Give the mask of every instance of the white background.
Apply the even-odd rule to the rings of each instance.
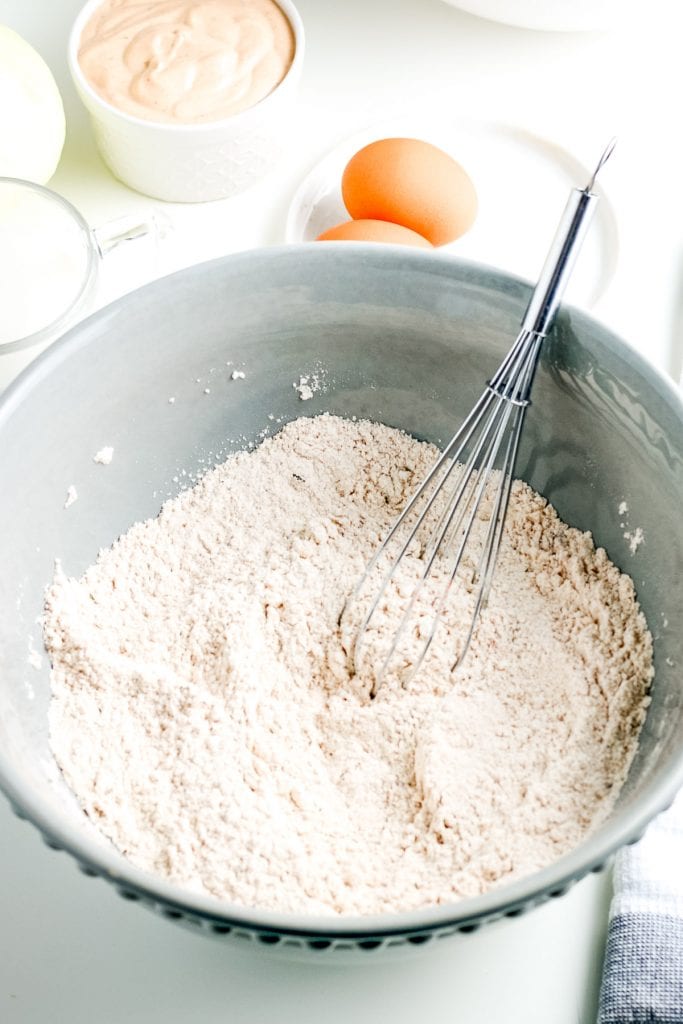
[[[164,206],[174,230],[156,254],[145,244],[123,251],[105,264],[97,305],[161,273],[213,256],[283,240],[287,206],[296,187],[315,162],[344,137],[386,117],[473,117],[510,121],[568,148],[590,164],[612,133],[621,139],[604,186],[617,214],[620,238],[617,269],[611,286],[594,311],[663,369],[679,377],[683,347],[683,296],[679,34],[667,17],[676,13],[677,3],[623,3],[634,15],[603,35],[534,33],[478,20],[434,0],[297,0],[307,30],[307,55],[301,97],[287,157],[274,173],[242,197],[203,206]],[[477,1024],[587,1024],[594,1021],[610,880],[591,876],[567,896],[517,920],[425,949],[401,960],[370,954],[356,967],[289,962],[261,950],[239,950],[188,933],[120,900],[105,884],[82,877],[67,856],[46,850],[31,827],[15,820],[0,801],[0,1020],[5,1024],[93,1024],[214,1022],[383,1021],[412,1024],[428,1017]],[[64,97],[68,127],[67,145],[51,186],[75,203],[92,225],[157,205],[118,184],[98,159],[85,116],[68,81],[65,57],[68,28],[80,5],[77,0],[1,0],[0,17],[37,47],[52,68]],[[520,270],[529,263],[527,232],[519,232]],[[535,179],[532,165],[519,202],[526,202]],[[538,234],[531,208],[529,236]]]

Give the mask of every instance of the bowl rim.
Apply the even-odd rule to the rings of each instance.
[[[0,176],[0,192],[4,186],[13,187],[36,195],[62,209],[79,229],[84,240],[87,254],[86,265],[82,279],[76,291],[66,307],[51,321],[32,333],[10,341],[0,343],[0,356],[29,348],[59,336],[70,324],[90,294],[96,283],[99,275],[100,254],[92,230],[79,210],[66,198],[49,187],[29,180],[6,176]]]
[[[273,90],[255,104],[229,117],[198,123],[170,123],[141,118],[123,111],[103,98],[92,86],[82,71],[78,57],[80,38],[86,23],[98,7],[102,6],[104,0],[87,0],[75,18],[69,34],[67,46],[67,62],[72,79],[91,113],[95,107],[111,118],[115,118],[140,130],[159,131],[177,136],[187,135],[194,139],[236,127],[241,127],[243,123],[267,110],[299,77],[303,63],[305,47],[305,32],[302,18],[292,0],[273,0],[288,20],[294,37],[294,53],[292,62],[283,77]]]
[[[53,804],[34,794],[15,771],[7,754],[0,747],[0,786],[17,812],[32,822],[55,847],[66,850],[93,873],[106,878],[125,894],[176,911],[178,915],[236,928],[308,939],[358,940],[421,933],[480,924],[517,914],[554,896],[562,895],[574,882],[603,867],[618,849],[640,839],[650,821],[669,806],[683,784],[683,746],[679,758],[646,783],[641,793],[571,851],[539,871],[479,895],[451,903],[386,914],[340,916],[269,911],[190,892],[129,864],[108,840],[91,838],[67,827]],[[100,309],[75,326],[24,369],[0,397],[0,430],[35,385],[49,376],[52,366],[88,343],[93,331],[132,302],[149,302],[172,282],[202,275],[208,267],[225,267],[237,274],[243,265],[289,259],[306,280],[306,263],[311,260],[329,265],[362,262],[366,270],[437,274],[455,281],[485,287],[520,300],[520,316],[532,286],[525,280],[497,269],[437,252],[429,253],[398,245],[329,242],[288,245],[242,251],[186,268],[147,284]],[[572,320],[588,323],[602,345],[625,360],[666,400],[683,424],[683,396],[672,381],[641,356],[637,350],[594,317],[571,306],[562,307]]]

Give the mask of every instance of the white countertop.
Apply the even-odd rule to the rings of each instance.
[[[471,117],[512,123],[570,150],[584,163],[595,159],[610,135],[619,134],[619,148],[605,178],[605,190],[615,212],[619,233],[618,258],[612,282],[593,311],[663,369],[679,377],[683,352],[681,298],[683,245],[680,190],[681,144],[671,99],[679,93],[677,34],[664,20],[676,5],[664,1],[647,4],[648,25],[635,22],[603,35],[533,33],[478,20],[435,0],[297,0],[307,30],[307,55],[298,116],[287,157],[273,174],[240,198],[199,206],[163,205],[136,194],[114,180],[97,156],[87,119],[68,80],[65,57],[67,32],[80,0],[5,0],[0,17],[36,47],[53,69],[66,105],[68,132],[62,162],[50,185],[73,202],[93,226],[117,216],[163,208],[174,229],[155,254],[145,243],[119,251],[104,264],[97,305],[159,274],[224,253],[283,241],[287,206],[299,182],[320,157],[346,136],[382,119]],[[564,897],[512,922],[438,944],[397,960],[371,955],[356,967],[291,962],[197,937],[119,899],[110,887],[82,876],[67,856],[46,850],[33,828],[16,820],[0,800],[0,1019],[5,1024],[112,1024],[239,1021],[248,1024],[270,1021],[391,1021],[406,1024],[428,1017],[478,1024],[498,1020],[510,1024],[593,1024],[610,889],[607,876],[590,876]],[[529,274],[529,240],[540,230],[530,206],[529,229],[519,237],[520,273]]]

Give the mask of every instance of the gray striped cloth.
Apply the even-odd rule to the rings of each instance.
[[[614,887],[600,999],[599,1024],[683,1024],[683,791],[672,807],[653,822],[643,839],[637,844],[620,851],[615,862]]]

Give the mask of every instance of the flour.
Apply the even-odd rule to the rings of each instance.
[[[609,813],[634,755],[652,674],[651,639],[629,580],[586,535],[563,525],[550,505],[522,483],[515,483],[494,589],[462,668],[452,679],[426,668],[405,690],[389,677],[374,701],[350,670],[337,621],[345,601],[381,537],[433,460],[436,450],[386,426],[325,416],[295,421],[250,453],[240,452],[162,508],[159,518],[132,526],[78,581],[58,574],[46,597],[45,640],[52,660],[51,743],[58,763],[86,813],[134,864],[193,891],[260,908],[313,913],[376,913],[454,901],[533,872],[568,852]],[[448,653],[454,624],[448,621],[437,645]]]
[[[111,446],[105,446],[96,453],[93,457],[93,462],[103,465],[109,465],[112,461],[114,453],[114,448]]]
[[[634,529],[625,531],[623,536],[628,541],[630,553],[635,555],[645,538],[644,532],[641,527],[637,527]]]
[[[306,401],[312,399],[314,392],[314,388],[309,381],[309,376],[300,376],[298,383],[294,382],[292,386],[294,387],[298,394],[301,401]]]
[[[65,510],[70,508],[78,499],[78,494],[75,486],[71,485],[67,488],[67,492],[63,507]]]
[[[635,555],[645,539],[645,535],[643,530],[640,526],[633,528],[625,529],[629,512],[629,507],[627,501],[621,501],[618,507],[618,513],[620,518],[625,521],[620,522],[620,526],[624,530],[623,535],[624,539],[628,542],[629,550],[632,555]]]
[[[326,391],[328,386],[327,381],[328,376],[327,372],[323,366],[319,365],[315,370],[304,375],[300,375],[298,382],[293,382],[292,386],[296,390],[301,401],[308,401],[317,393]]]

